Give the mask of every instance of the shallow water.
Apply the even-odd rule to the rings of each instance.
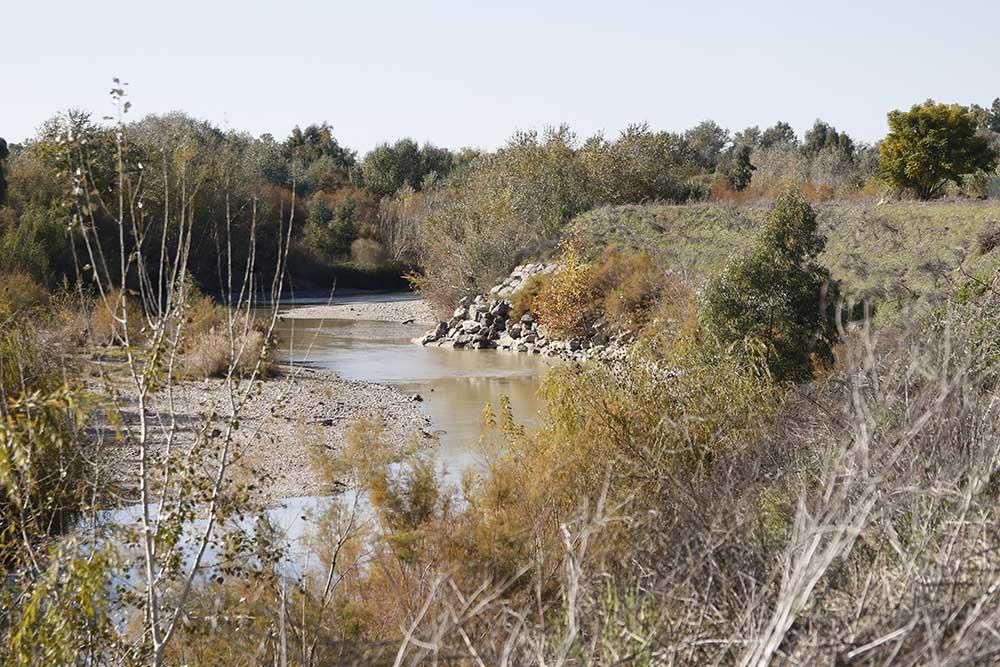
[[[501,395],[509,397],[514,417],[529,427],[537,418],[537,392],[543,373],[553,362],[542,357],[485,350],[458,350],[416,345],[411,340],[425,333],[427,325],[345,320],[307,320],[288,317],[279,321],[276,327],[279,360],[333,370],[343,377],[392,385],[409,394],[418,394],[423,400],[419,406],[430,419],[440,441],[438,456],[452,477],[477,462],[476,444],[480,434],[484,408],[489,404],[495,413],[499,408]]]
[[[478,466],[481,458],[477,447],[485,407],[490,406],[496,414],[502,396],[508,396],[515,419],[529,428],[538,419],[538,389],[545,370],[555,363],[542,357],[485,350],[459,350],[421,346],[411,341],[426,332],[427,325],[369,321],[296,319],[291,312],[276,323],[275,334],[278,344],[276,354],[279,361],[333,370],[343,378],[387,384],[423,399],[418,406],[429,418],[439,440],[434,457],[444,466],[447,482],[457,483],[463,471]],[[284,498],[266,514],[274,526],[283,530],[286,541],[285,575],[298,576],[315,566],[315,556],[307,542],[315,533],[315,517],[323,513],[336,499],[325,497]],[[98,513],[99,525],[135,526],[139,521],[140,505]],[[333,303],[351,303],[408,298],[399,294],[377,295],[349,294]],[[211,570],[216,554],[208,552],[202,566]],[[198,524],[186,527],[185,533],[193,535]],[[350,502],[351,498],[338,497],[341,502]],[[298,301],[293,305],[310,303]]]

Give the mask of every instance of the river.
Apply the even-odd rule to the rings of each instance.
[[[458,350],[416,345],[411,340],[425,333],[427,325],[357,320],[316,320],[294,319],[294,310],[277,323],[278,357],[281,361],[333,370],[343,378],[387,384],[422,399],[420,407],[428,417],[439,439],[437,455],[451,477],[476,464],[476,443],[480,434],[484,407],[488,405],[497,412],[501,396],[509,397],[514,416],[519,422],[530,426],[537,418],[537,392],[543,372],[552,362],[537,355],[503,353],[490,350]]]
[[[436,460],[445,468],[445,481],[456,486],[463,472],[479,464],[477,446],[486,405],[498,412],[501,396],[508,396],[516,421],[529,427],[538,420],[538,391],[544,371],[554,362],[541,356],[499,352],[491,350],[459,350],[420,346],[411,341],[425,332],[428,325],[361,320],[295,318],[294,306],[309,302],[282,303],[284,315],[278,320],[275,331],[277,360],[284,363],[328,369],[347,379],[387,384],[422,399],[419,403],[437,437]],[[283,499],[266,513],[271,522],[284,532],[287,546],[286,573],[298,574],[315,566],[314,553],[308,544],[315,531],[314,521],[334,499],[327,497],[306,496]],[[142,507],[133,506],[99,513],[100,523],[136,526]],[[359,303],[405,298],[398,295],[354,295],[337,298],[334,303]],[[213,549],[206,556],[207,565],[215,561]]]

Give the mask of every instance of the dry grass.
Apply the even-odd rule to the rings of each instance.
[[[140,346],[145,336],[146,321],[141,306],[136,299],[121,289],[114,289],[105,296],[96,298],[93,304],[88,325],[88,338],[94,344],[104,346],[124,346],[127,340],[130,345]]]
[[[195,339],[188,350],[182,355],[181,368],[183,377],[191,379],[218,378],[224,377],[232,371],[237,376],[249,375],[254,369],[264,350],[265,339],[264,334],[256,330],[251,330],[245,334],[239,334],[234,337],[225,331],[217,329],[213,329]]]
[[[29,275],[25,273],[0,274],[0,326],[6,320],[25,316],[38,309],[47,306],[49,302],[49,293]]]

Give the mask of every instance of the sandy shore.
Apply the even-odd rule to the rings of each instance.
[[[349,299],[342,303],[326,305],[296,307],[281,313],[281,317],[300,319],[341,319],[416,323],[432,325],[437,321],[428,303],[421,298],[401,298],[386,294],[384,299],[369,296],[355,301]]]
[[[367,418],[383,421],[387,441],[401,446],[415,435],[429,438],[429,423],[411,397],[395,389],[375,383],[348,381],[327,370],[297,368],[288,374],[259,383],[259,391],[249,401],[240,416],[240,426],[235,439],[241,456],[232,470],[236,479],[251,476],[259,482],[261,501],[272,505],[282,498],[312,495],[329,495],[333,490],[314,465],[312,451],[319,445],[333,458],[342,447],[348,427],[358,419]],[[227,416],[228,394],[221,380],[183,383],[174,388],[174,402],[179,428],[175,437],[174,452],[185,451],[208,423],[208,417],[214,409]],[[153,455],[162,453],[167,433],[157,425],[169,423],[165,394],[160,392],[146,413],[152,426]],[[111,453],[116,474],[126,488],[132,488],[138,464],[138,449],[128,447]],[[208,429],[224,429],[227,418],[215,418]],[[127,420],[136,424],[137,414],[126,413]]]

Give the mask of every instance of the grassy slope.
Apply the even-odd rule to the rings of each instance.
[[[1000,249],[981,255],[978,241],[983,234],[1000,228],[1000,202],[966,201],[925,203],[902,202],[879,205],[872,201],[837,201],[816,205],[823,233],[827,235],[827,247],[821,259],[852,296],[868,298],[891,310],[919,301],[936,302],[953,291],[971,275],[988,275],[998,262]],[[645,249],[696,286],[722,267],[730,256],[746,247],[768,212],[767,204],[742,205],[698,204],[694,205],[656,205],[604,208],[582,215],[573,222],[573,231],[587,246],[614,243]]]

